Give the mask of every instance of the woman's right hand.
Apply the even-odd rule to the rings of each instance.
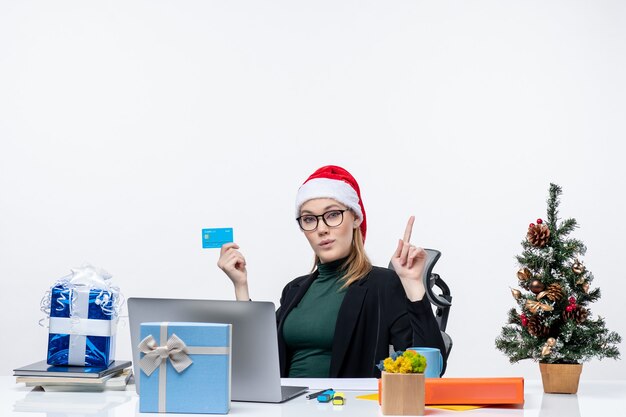
[[[218,267],[223,270],[232,282],[235,288],[236,300],[249,301],[247,278],[246,261],[242,254],[238,251],[239,247],[236,243],[228,243],[221,246],[220,257],[217,263]]]

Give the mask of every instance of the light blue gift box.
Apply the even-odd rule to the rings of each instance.
[[[181,322],[140,323],[141,342],[138,349],[142,352],[140,362],[140,412],[195,413],[225,414],[229,412],[231,387],[231,324]]]

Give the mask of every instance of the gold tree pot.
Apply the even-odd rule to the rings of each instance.
[[[582,371],[582,364],[555,364],[539,363],[540,370],[542,378],[543,388],[545,393],[554,393],[573,394],[577,393],[579,383],[580,375]]]

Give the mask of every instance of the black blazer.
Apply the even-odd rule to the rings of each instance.
[[[394,350],[404,350],[411,346],[432,347],[439,348],[444,358],[443,372],[446,366],[445,346],[431,307],[425,296],[422,301],[410,302],[407,298],[399,277],[393,270],[373,266],[372,271],[365,277],[349,286],[346,293],[338,314],[332,348],[330,370],[330,378],[343,377],[349,378],[370,377],[380,377],[380,372],[376,366],[381,360],[389,356],[389,345],[393,345]],[[282,377],[288,376],[290,354],[283,338],[283,326],[286,318],[291,311],[301,300],[313,281],[317,278],[318,272],[296,278],[286,285],[283,290],[277,315],[277,321],[280,367]]]

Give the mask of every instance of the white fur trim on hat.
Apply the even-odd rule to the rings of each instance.
[[[360,220],[363,220],[363,215],[359,203],[359,198],[355,190],[347,183],[341,180],[337,180],[325,178],[316,178],[306,182],[299,188],[296,199],[296,217],[300,217],[300,208],[307,201],[318,198],[331,198],[343,204],[352,210]]]

